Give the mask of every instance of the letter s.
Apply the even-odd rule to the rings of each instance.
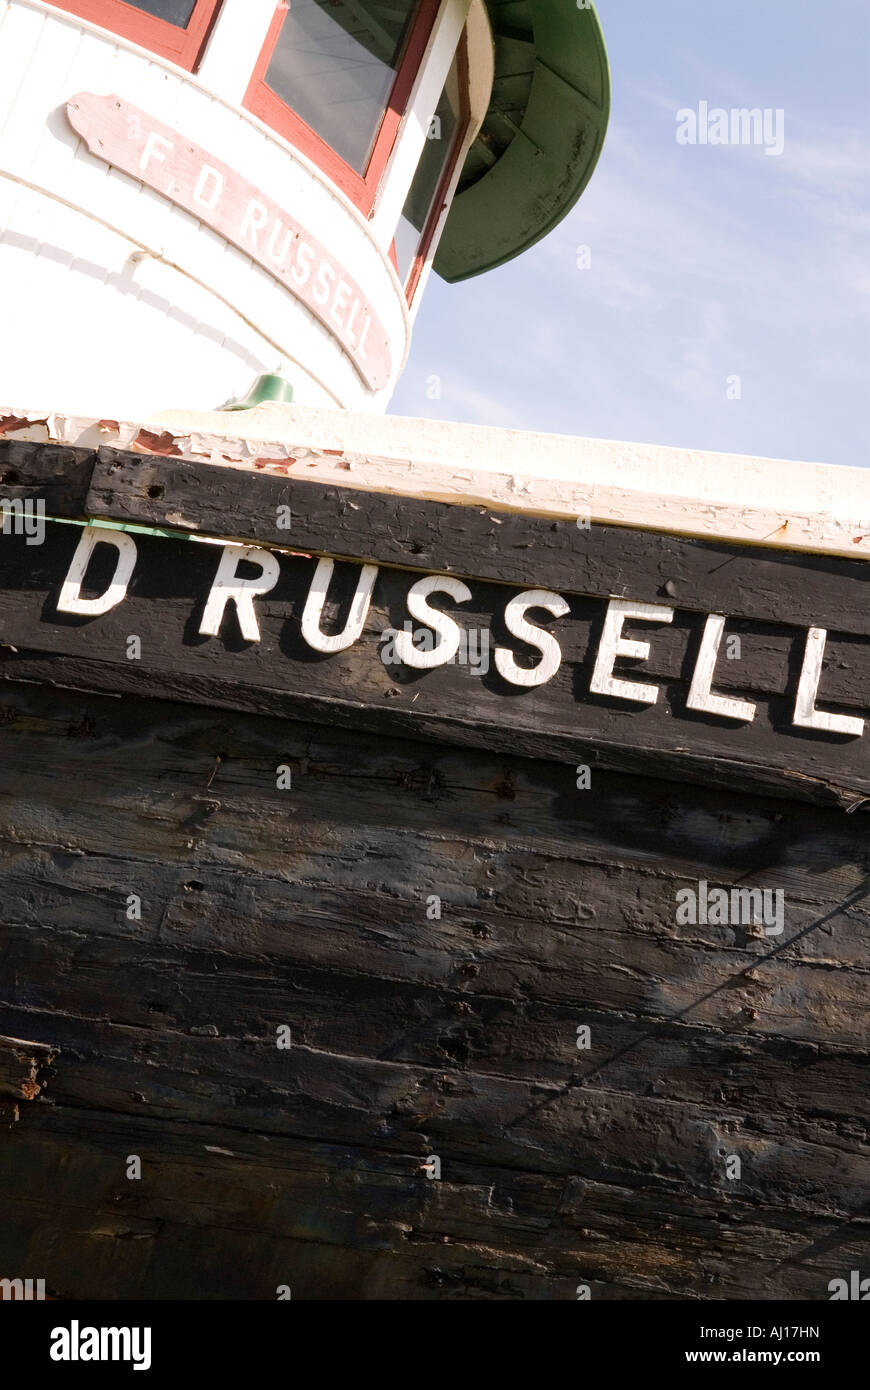
[[[566,616],[571,608],[562,596],[546,590],[529,590],[510,600],[505,611],[505,624],[510,634],[541,652],[542,659],[536,667],[529,669],[518,665],[512,652],[504,648],[495,648],[495,664],[500,675],[511,684],[528,688],[540,686],[551,680],[559,670],[562,659],[561,647],[553,635],[526,621],[526,612],[533,608],[543,609],[557,618]]]
[[[396,634],[394,646],[399,661],[413,669],[422,670],[437,668],[454,660],[458,652],[462,635],[459,625],[447,615],[430,607],[427,600],[433,593],[446,593],[457,603],[469,602],[472,597],[471,591],[461,580],[443,576],[429,576],[415,583],[408,593],[407,605],[410,616],[436,632],[441,640],[433,650],[421,650],[415,647],[412,632],[404,631]]]

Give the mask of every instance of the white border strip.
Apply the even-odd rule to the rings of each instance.
[[[168,436],[167,445],[181,450],[181,457],[251,470],[253,489],[257,473],[274,470],[294,479],[564,520],[581,519],[700,538],[870,559],[870,470],[614,442],[308,407],[268,405],[242,413],[165,411],[144,422],[97,421],[20,408],[0,408],[0,416],[35,422],[7,432],[4,437],[85,446],[133,447],[141,429]]]

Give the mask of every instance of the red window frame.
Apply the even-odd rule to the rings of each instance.
[[[466,142],[471,121],[470,78],[470,66],[467,28],[462,34],[457,54],[460,101],[460,118],[454,138],[454,144],[438,187],[431,211],[425,226],[405,284],[405,292],[408,305],[412,304],[444,212],[447,206],[449,190],[458,166],[460,156]]]
[[[196,71],[212,28],[223,0],[197,0],[190,21],[185,29],[150,15],[123,0],[52,0],[57,7],[88,21],[121,37],[128,39],[191,72]]]
[[[289,5],[280,0],[243,101],[243,106],[281,135],[315,163],[350,199],[366,217],[372,212],[380,183],[396,141],[405,111],[441,8],[442,0],[423,0],[412,26],[365,173],[361,175],[341,158],[303,119],[268,86],[265,79]]]

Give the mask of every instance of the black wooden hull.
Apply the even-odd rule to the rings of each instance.
[[[580,791],[575,766],[582,740],[548,730],[518,734],[515,718],[426,722],[384,700],[327,700],[312,666],[312,693],[290,697],[195,675],[191,655],[142,673],[101,646],[89,662],[74,629],[45,637],[42,578],[7,595],[14,638],[0,669],[0,1122],[0,1275],[41,1278],[58,1298],[274,1299],[282,1287],[301,1299],[577,1298],[578,1286],[603,1299],[829,1299],[829,1283],[867,1265],[868,851],[865,819],[841,808],[863,795],[865,776],[830,739],[802,779],[799,753],[715,758],[703,729],[693,762],[656,727],[633,747],[614,738]],[[677,894],[700,883],[781,888],[788,904],[785,933],[676,919]],[[277,768],[292,770],[291,788],[278,786]],[[778,642],[759,621],[757,641]]]

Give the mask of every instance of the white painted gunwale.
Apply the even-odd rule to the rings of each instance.
[[[580,519],[709,540],[870,560],[870,470],[520,431],[446,422],[271,404],[243,413],[164,411],[143,422],[104,420],[16,408],[0,409],[0,420],[12,416],[23,422],[4,437],[89,447],[103,445],[136,450],[139,433],[166,434],[160,448],[181,450],[180,457],[250,471],[252,490],[263,472],[361,490],[576,522]]]

